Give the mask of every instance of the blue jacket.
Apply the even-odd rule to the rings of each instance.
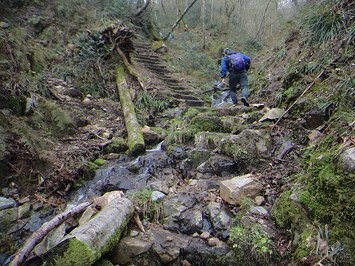
[[[223,57],[221,65],[221,69],[220,74],[221,72],[221,77],[222,79],[226,77],[227,73],[227,71],[232,71],[229,68],[228,59],[228,55],[227,55]],[[246,70],[248,71],[250,67],[251,63],[251,61],[249,57],[241,53],[237,53],[241,55],[242,55],[246,62],[247,63],[245,69]],[[232,54],[236,52],[232,52],[228,54]]]

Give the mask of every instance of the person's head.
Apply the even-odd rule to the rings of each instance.
[[[226,55],[230,53],[230,49],[228,48],[225,49],[223,54]]]

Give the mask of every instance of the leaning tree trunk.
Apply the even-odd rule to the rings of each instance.
[[[138,17],[139,16],[144,12],[149,5],[150,4],[150,0],[145,0],[145,1],[144,5],[140,8],[134,16]]]
[[[188,11],[194,4],[195,2],[196,4],[197,0],[194,0],[185,10],[181,16],[175,23],[169,33],[165,36],[164,40],[168,39],[168,38],[170,35],[174,30],[179,23],[183,18]]]
[[[137,120],[136,114],[135,112],[134,105],[131,98],[130,91],[125,79],[125,72],[123,67],[117,67],[117,77],[116,81],[117,83],[117,87],[123,111],[125,123],[128,135],[128,143],[129,151],[134,157],[145,152],[145,144],[141,128]]]

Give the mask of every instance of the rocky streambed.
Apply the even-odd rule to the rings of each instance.
[[[152,128],[149,132],[157,137],[148,137],[152,143],[156,142],[156,147],[133,159],[124,153],[102,155],[105,160],[93,179],[77,190],[71,196],[67,208],[93,200],[94,204],[82,214],[73,216],[50,234],[29,256],[31,265],[41,265],[45,260],[57,265],[186,265],[254,265],[272,263],[287,263],[290,259],[287,255],[294,241],[289,234],[276,226],[274,205],[278,202],[279,195],[289,187],[288,178],[299,170],[299,163],[295,159],[301,154],[296,143],[292,142],[287,130],[272,132],[270,126],[283,112],[279,110],[263,108],[257,105],[252,107],[214,108],[179,108],[162,113],[156,126],[162,128],[175,118],[183,119],[188,127],[181,123],[175,129],[170,126],[169,130],[175,132],[163,136]],[[28,202],[17,202],[10,198],[1,198],[0,211],[1,225],[7,235],[20,238],[24,231],[33,232],[39,229],[41,224],[60,212],[50,208],[43,209]],[[289,197],[300,212],[306,211],[295,193]],[[13,257],[3,256],[2,262],[5,266]],[[315,140],[314,132],[307,132],[309,141]],[[348,165],[352,158],[344,156],[344,164]],[[307,133],[300,130],[298,138]],[[85,243],[79,244],[74,239]]]

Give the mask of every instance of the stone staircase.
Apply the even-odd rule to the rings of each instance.
[[[139,63],[143,64],[145,68],[151,72],[160,82],[164,90],[164,95],[169,97],[172,99],[172,103],[176,106],[196,107],[200,107],[208,105],[205,101],[201,96],[201,91],[200,91],[185,84],[178,78],[174,77],[174,73],[167,68],[166,63],[162,57],[160,53],[154,52],[154,51],[149,43],[140,43],[135,45],[136,50],[133,57],[133,61]]]

